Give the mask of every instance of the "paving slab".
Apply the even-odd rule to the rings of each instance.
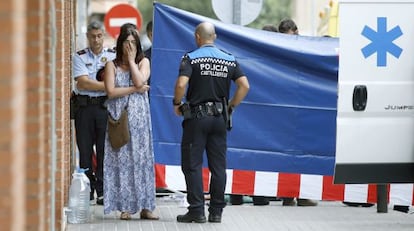
[[[353,207],[347,206],[340,202],[334,201],[320,201],[316,207],[282,206],[282,201],[271,201],[269,205],[263,206],[256,206],[251,203],[245,203],[242,205],[227,205],[223,212],[222,223],[210,223],[198,224],[194,223],[188,224],[176,222],[176,216],[187,212],[184,202],[174,197],[168,196],[163,197],[157,197],[157,207],[154,212],[161,217],[159,221],[140,220],[138,214],[133,215],[130,221],[119,220],[120,213],[116,212],[106,215],[103,214],[103,206],[95,205],[91,207],[91,218],[89,223],[85,224],[67,224],[66,231],[88,231],[92,230],[125,231],[133,230],[154,231],[253,231],[268,231],[279,230],[283,231],[287,230],[292,231],[364,231],[384,231],[395,230],[397,231],[414,230],[414,215],[412,212],[404,213],[392,210],[391,205],[387,213],[378,213],[376,206],[366,208],[362,207]]]

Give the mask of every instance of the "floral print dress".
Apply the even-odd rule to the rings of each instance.
[[[147,209],[151,211],[155,210],[155,186],[154,157],[152,137],[151,117],[149,107],[148,93],[135,93],[121,97],[107,100],[107,109],[109,114],[115,119],[119,119],[122,110],[127,106],[130,135],[130,141],[118,150],[114,150],[111,145],[108,138],[108,133],[106,131],[104,159],[104,214],[108,214],[115,211],[127,212],[131,214],[135,214],[143,209]],[[116,67],[115,80],[115,87],[126,87],[132,85],[130,78],[130,73]]]

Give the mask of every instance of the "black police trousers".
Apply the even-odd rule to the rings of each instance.
[[[108,115],[107,110],[101,104],[88,104],[88,105],[80,107],[79,111],[76,113],[75,118],[76,140],[79,151],[79,167],[89,170],[86,172],[91,184],[91,194],[95,190],[98,197],[103,196],[103,168],[104,146]],[[95,144],[96,149],[97,168],[95,173],[93,172],[92,165],[92,154],[94,153],[93,148]]]
[[[203,163],[203,154],[206,150],[208,165],[211,175],[209,190],[210,196],[210,202],[209,213],[214,214],[221,215],[226,203],[224,197],[226,182],[226,161],[227,139],[227,132],[225,123],[221,114],[217,116],[206,116],[201,118],[184,120],[182,124],[183,130],[183,134],[181,144],[181,166],[185,178],[187,190],[187,200],[189,204],[188,210],[190,214],[197,215],[204,215],[204,197],[202,171]]]

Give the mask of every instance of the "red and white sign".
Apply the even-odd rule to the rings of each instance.
[[[117,38],[120,32],[120,28],[123,24],[127,23],[131,23],[136,25],[138,29],[139,30],[140,30],[142,23],[142,18],[141,14],[138,9],[128,4],[118,4],[111,8],[106,14],[104,20],[104,24],[107,31],[112,37]]]

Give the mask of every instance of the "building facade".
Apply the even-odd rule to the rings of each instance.
[[[50,0],[6,0],[1,2],[0,9],[2,30],[0,30],[1,45],[0,72],[0,106],[2,122],[0,129],[0,169],[2,176],[0,183],[0,224],[1,230],[61,230],[64,225],[64,216],[63,209],[67,203],[68,189],[71,173],[71,149],[69,109],[71,57],[74,35],[73,29],[75,14],[76,1]]]

